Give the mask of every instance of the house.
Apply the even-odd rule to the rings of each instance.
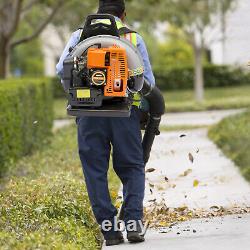
[[[48,27],[42,32],[41,37],[42,45],[42,49],[44,57],[44,74],[47,76],[55,76],[56,74],[56,65],[69,38],[71,34],[67,28],[63,27],[59,29],[52,25],[48,25]]]
[[[250,0],[239,0],[234,10],[227,15],[226,20],[225,41],[223,46],[223,41],[219,41],[215,43],[211,46],[211,58],[213,63],[218,64],[238,65],[243,66],[247,66],[247,64],[250,60]]]

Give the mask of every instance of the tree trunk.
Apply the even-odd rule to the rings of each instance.
[[[198,47],[194,46],[195,63],[195,95],[196,101],[200,103],[201,102],[204,100],[204,80],[203,67],[202,63],[203,49]]]
[[[10,52],[9,43],[7,39],[0,37],[0,79],[3,79],[7,77],[9,72],[9,60]]]

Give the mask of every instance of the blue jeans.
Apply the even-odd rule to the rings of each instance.
[[[137,107],[132,106],[131,117],[127,118],[85,117],[77,119],[78,129],[78,137],[79,153],[83,168],[84,175],[89,197],[96,220],[100,224],[105,220],[112,220],[117,214],[117,210],[112,204],[109,193],[107,177],[111,148],[111,144],[113,151],[113,168],[123,184],[124,206],[124,221],[133,220],[141,220],[143,216],[143,203],[145,184],[145,166],[143,160],[142,140],[141,135],[140,124]]]

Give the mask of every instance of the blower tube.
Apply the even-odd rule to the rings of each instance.
[[[143,151],[144,162],[145,164],[148,162],[150,155],[151,150],[155,137],[156,136],[160,134],[159,128],[161,120],[161,116],[165,113],[165,101],[162,94],[158,87],[154,86],[153,89],[150,84],[145,80],[145,82],[143,88],[140,92],[144,99],[145,98],[149,104],[149,117],[148,122],[146,126],[145,132],[142,143]]]

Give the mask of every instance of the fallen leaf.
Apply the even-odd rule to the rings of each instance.
[[[151,200],[148,200],[148,202],[155,202],[157,200],[155,199]]]
[[[149,186],[152,188],[154,188],[154,184],[149,183]]]
[[[175,210],[177,211],[181,211],[182,212],[188,209],[188,207],[186,206],[182,206],[184,207],[179,207]]]
[[[176,186],[176,184],[174,184],[173,183],[172,188],[175,188]]]
[[[199,181],[198,180],[194,180],[193,183],[193,187],[197,187],[199,185]]]
[[[215,205],[213,206],[211,206],[210,209],[214,211],[219,211],[220,209],[220,207]]]
[[[159,226],[165,227],[170,226],[168,225],[170,224],[165,221],[160,221],[159,224]]]
[[[178,176],[180,177],[184,177],[191,173],[192,173],[192,169],[186,169],[188,170],[184,171],[184,173]]]
[[[116,198],[117,194],[117,192],[113,191],[111,191],[111,196],[112,198]]]
[[[189,160],[193,163],[194,162],[194,158],[192,154],[190,152],[189,154],[188,157],[189,155]]]
[[[150,173],[155,171],[155,169],[154,168],[150,168],[146,170],[146,173]]]
[[[115,206],[118,210],[122,205],[122,202],[120,201],[116,201]]]

